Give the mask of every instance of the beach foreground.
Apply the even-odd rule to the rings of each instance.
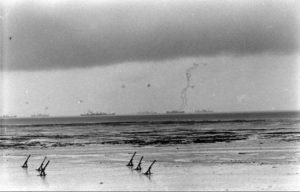
[[[230,190],[300,190],[300,169],[299,158],[300,151],[297,142],[279,142],[273,141],[261,143],[256,141],[246,140],[248,141],[235,141],[228,143],[198,144],[136,147],[131,145],[90,145],[82,147],[45,148],[41,150],[40,148],[2,150],[0,181],[1,190],[120,190],[219,190],[223,191]],[[143,154],[144,160],[142,164],[142,173],[125,166],[135,150],[137,154],[134,161],[134,169]],[[51,161],[46,171],[46,177],[40,177],[36,170],[42,161],[45,155]],[[153,173],[150,177],[142,174],[146,170],[153,160],[157,160],[152,169]],[[28,169],[20,168],[28,154],[32,155],[28,163]]]

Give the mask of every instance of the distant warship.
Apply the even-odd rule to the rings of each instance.
[[[87,113],[84,113],[79,116],[102,116],[111,115],[115,115],[115,113],[111,113],[97,112],[88,111]]]
[[[40,114],[35,114],[31,115],[31,117],[36,118],[40,118],[49,117],[49,115],[48,114],[44,114],[38,113]]]
[[[0,115],[0,119],[6,119],[13,118],[17,118],[17,116],[15,115],[2,115],[1,117]]]
[[[193,112],[195,113],[211,113],[215,111],[209,110],[204,109],[202,110],[197,110]]]
[[[167,111],[166,114],[182,114],[186,112],[183,111],[171,110],[173,111]]]

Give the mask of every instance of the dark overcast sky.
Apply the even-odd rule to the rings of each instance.
[[[295,1],[264,1],[260,0],[250,1],[154,1],[71,1],[55,1],[51,4],[44,1],[18,1],[14,4],[5,6],[5,39],[4,44],[6,59],[4,68],[10,70],[36,70],[63,69],[120,63],[130,61],[159,61],[183,57],[224,55],[241,56],[268,53],[278,55],[292,54],[298,50],[299,18],[297,11],[300,5]]]
[[[191,112],[195,110],[210,109],[215,111],[300,110],[299,35],[300,1],[292,0],[177,0],[64,0],[8,0],[4,2],[5,13],[1,12],[0,24],[4,30],[2,42],[4,70],[0,75],[0,110],[0,114],[15,114],[21,116],[47,112],[51,115],[76,115],[90,111],[115,112],[119,114],[126,114],[147,111],[164,112],[168,110],[179,110],[182,103],[182,91],[187,85],[186,71],[196,63],[201,65],[190,74],[190,87],[186,93],[187,106],[184,110]]]

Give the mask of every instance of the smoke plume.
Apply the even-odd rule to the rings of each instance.
[[[182,89],[181,94],[181,98],[182,102],[181,105],[180,110],[184,110],[187,105],[188,105],[188,101],[187,94],[188,89],[192,88],[192,86],[190,84],[191,79],[192,75],[192,72],[198,68],[199,64],[194,63],[192,67],[188,68],[186,71],[186,86]]]

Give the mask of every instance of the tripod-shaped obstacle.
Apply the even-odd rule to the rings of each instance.
[[[35,169],[40,172],[47,157],[44,157],[44,159],[38,169]]]
[[[133,167],[133,159],[136,153],[135,151],[127,165],[125,166]]]
[[[45,169],[46,171],[46,168],[50,162],[49,159],[47,163],[44,167],[42,167],[40,172],[40,176],[46,176]]]
[[[157,160],[154,160],[151,165],[150,165],[148,169],[144,174],[145,175],[151,175],[152,173],[151,174],[151,169],[153,165],[156,161]]]
[[[22,166],[22,168],[27,168],[28,167],[27,163],[31,155],[29,155],[26,160]]]
[[[143,168],[141,168],[141,164],[143,157],[144,156],[142,156],[136,168],[134,169],[139,171]]]

